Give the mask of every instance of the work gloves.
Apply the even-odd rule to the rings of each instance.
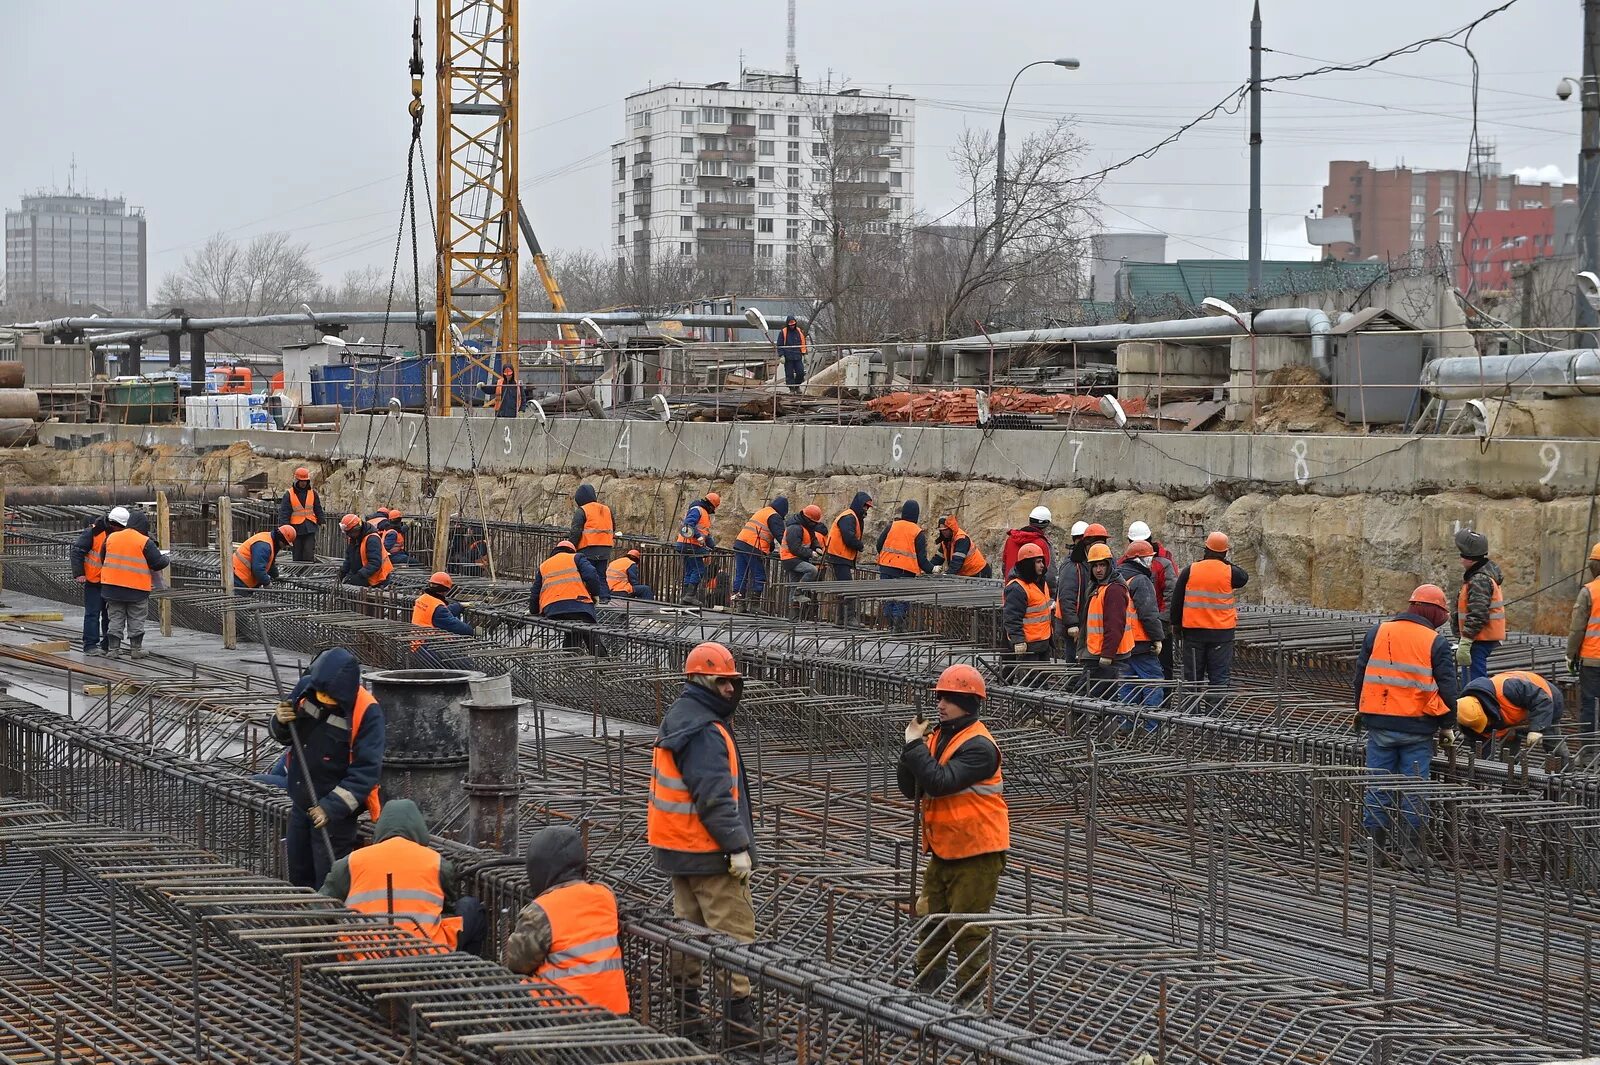
[[[1449,752],[1454,750],[1460,741],[1460,737],[1455,729],[1444,729],[1438,735],[1439,743],[1442,750]]]
[[[943,572],[944,568],[942,564],[934,564],[931,569],[931,574],[940,574]]]
[[[1081,629],[1075,625],[1069,627],[1066,634],[1074,640],[1078,639]]]
[[[1163,648],[1163,642],[1158,640],[1152,643],[1152,649],[1151,653],[1159,657],[1161,655]]]
[[[1106,657],[1098,657],[1098,665],[1102,668],[1111,668],[1114,664],[1114,660]]]
[[[907,744],[919,742],[924,739],[934,726],[932,722],[919,720],[914,720],[905,727],[904,738]]]
[[[1531,751],[1540,747],[1544,735],[1540,732],[1534,731],[1527,734],[1525,744],[1527,749]]]
[[[742,883],[749,881],[753,871],[753,863],[748,850],[742,850],[729,855],[728,868],[729,874]]]
[[[1577,658],[1568,658],[1566,661],[1567,672],[1572,675],[1578,675],[1580,671],[1580,664]]]
[[[1012,649],[1015,654],[1022,654],[1026,652],[1027,648],[1027,644],[1024,642],[1014,643]]]
[[[1464,667],[1470,665],[1472,645],[1472,641],[1463,639],[1458,641],[1455,652],[1455,660],[1457,665]]]
[[[296,712],[295,707],[290,703],[281,701],[276,705],[275,712],[275,717],[278,722],[286,725],[292,723],[296,717]]]
[[[326,811],[321,805],[317,805],[310,808],[308,815],[311,825],[315,828],[320,830],[326,827],[329,819]]]

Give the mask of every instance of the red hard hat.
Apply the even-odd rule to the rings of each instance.
[[[1147,540],[1136,540],[1130,542],[1124,557],[1134,558],[1147,557],[1153,557],[1155,551]]]
[[[823,513],[819,506],[812,504],[805,507],[802,512],[803,516],[813,521],[821,521]]]
[[[714,508],[720,507],[721,498],[719,493],[713,491],[707,493],[704,500]]]
[[[942,672],[933,688],[936,693],[941,692],[975,695],[981,698],[986,698],[986,685],[982,676],[974,667],[964,664],[956,664],[948,667]]]
[[[396,508],[389,508],[382,511],[384,512],[390,520],[399,520],[403,518],[403,512]]]
[[[643,559],[639,549],[633,548],[626,551],[626,556],[636,561]]]
[[[286,543],[291,544],[295,543],[297,536],[297,530],[291,525],[286,524],[278,527],[277,531],[280,536]]]
[[[1044,557],[1044,553],[1042,548],[1037,543],[1029,542],[1020,547],[1016,556],[1018,561]]]
[[[576,552],[576,547],[570,540],[564,539],[554,544],[554,550],[559,550],[564,549]]]
[[[1409,602],[1431,605],[1443,610],[1449,610],[1446,594],[1440,586],[1433,584],[1422,584],[1413,590]]]
[[[738,670],[732,653],[721,643],[708,641],[695,646],[687,656],[684,667],[686,675],[700,675],[737,678],[741,676]]]
[[[429,578],[431,584],[437,585],[446,588],[453,588],[453,580],[450,574],[444,571],[436,571]]]
[[[1083,534],[1083,538],[1109,538],[1109,533],[1106,527],[1099,523],[1093,523],[1086,528]]]
[[[297,480],[309,480],[311,476],[309,469],[305,467],[299,467],[294,470],[294,478]]]
[[[343,516],[340,520],[340,528],[346,532],[354,531],[362,525],[362,519],[355,514],[350,513]]]
[[[1228,536],[1220,531],[1213,531],[1206,537],[1205,544],[1207,549],[1219,552],[1227,552],[1230,548],[1230,541]]]

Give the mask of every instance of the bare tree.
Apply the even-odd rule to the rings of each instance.
[[[183,307],[192,314],[240,315],[279,313],[296,309],[301,302],[318,297],[322,277],[309,260],[308,245],[292,242],[286,233],[264,233],[243,246],[220,232],[207,240],[198,251],[185,257],[182,267],[164,279],[157,293],[156,303]]]

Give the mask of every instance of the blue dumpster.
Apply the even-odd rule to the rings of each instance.
[[[336,405],[347,411],[352,409],[353,368],[348,365],[325,365],[310,367],[311,387],[311,402],[315,405]]]
[[[398,399],[401,410],[421,412],[426,408],[425,370],[429,360],[425,358],[406,358],[373,365],[355,367],[352,395],[352,409],[358,413],[390,410],[390,399]]]

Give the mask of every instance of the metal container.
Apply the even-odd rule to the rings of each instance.
[[[510,698],[464,703],[469,729],[469,768],[465,785],[469,806],[466,841],[469,845],[515,855],[518,848],[517,812],[519,791],[518,721],[522,703]]]
[[[440,832],[461,813],[468,760],[468,728],[463,704],[470,699],[472,684],[483,679],[483,673],[461,670],[405,669],[374,672],[368,675],[374,695],[383,709],[386,725],[386,746],[381,784],[383,799],[408,798],[417,803],[433,832]]]

